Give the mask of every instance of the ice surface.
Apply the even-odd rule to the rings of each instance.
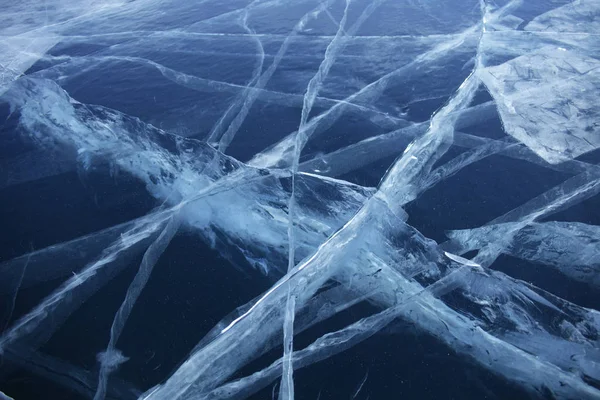
[[[378,98],[386,88],[389,83],[396,77],[411,73],[413,70],[418,69],[422,66],[435,61],[460,48],[474,33],[474,29],[468,29],[466,31],[448,38],[444,37],[431,49],[420,55],[414,60],[385,75],[365,86],[328,110],[310,121],[310,136],[314,136],[318,132],[322,132],[324,129],[317,130],[318,125],[325,125],[326,128],[335,122],[341,116],[348,104],[357,101],[372,101]],[[255,156],[250,162],[251,165],[262,167],[278,166],[283,162],[289,162],[289,153],[292,151],[295,134],[290,134],[285,138],[271,148]]]
[[[597,15],[599,5],[597,1],[591,0],[578,0],[569,3],[538,16],[537,16],[524,28],[529,31],[540,31],[559,34],[562,33],[576,33],[597,34],[600,27]]]
[[[586,43],[585,35],[594,35],[598,28],[597,15],[600,5],[597,1],[576,1],[537,16],[524,27],[525,31],[515,36],[513,32],[504,37],[502,32],[489,32],[490,63],[494,63],[494,54],[505,51],[517,56],[498,65],[491,65],[481,71],[481,78],[496,101],[506,132],[521,141],[550,163],[563,162],[599,147],[598,136],[596,96],[600,82],[598,71],[599,64],[594,52]],[[577,45],[566,44],[572,41],[561,42],[562,38],[578,32],[583,36]],[[519,37],[525,38],[528,32],[539,34],[539,38],[523,43]]]
[[[6,5],[0,18],[0,95],[6,91],[12,82],[24,73],[51,48],[61,41],[61,34],[68,25],[86,17],[107,12],[111,9],[121,6],[124,2],[119,0],[96,1],[90,0],[79,0],[74,2],[59,0],[49,0],[42,3],[30,0]]]
[[[69,388],[71,391],[87,398],[92,398],[96,389],[97,383],[97,377],[92,374],[88,371],[59,359],[46,355],[40,353],[24,347],[13,346],[5,356],[7,360],[28,370],[35,376],[45,379],[58,382],[62,385]],[[108,390],[108,398],[127,398],[139,396],[140,391],[129,383],[123,381],[119,379],[113,379]]]
[[[5,331],[0,341],[0,351],[13,343],[18,343],[27,338],[30,346],[39,346],[44,343],[68,316],[98,289],[109,281],[119,270],[119,265],[128,253],[138,250],[137,246],[154,234],[160,225],[164,216],[154,214],[135,224],[104,250],[98,258],[84,267],[79,273],[75,273],[48,297],[25,316],[20,319],[9,329]],[[114,263],[108,271],[104,267]],[[35,336],[35,338],[28,339],[29,336]],[[40,333],[40,324],[42,328]]]
[[[507,132],[525,144],[550,163],[559,163],[600,147],[597,122],[599,116],[596,104],[596,94],[600,87],[600,62],[560,47],[545,47],[538,50],[516,58],[501,65],[487,68],[481,74],[481,78],[494,97]]]
[[[260,89],[264,88],[279,65],[280,62],[294,38],[304,27],[309,21],[319,16],[331,2],[327,1],[320,4],[313,10],[303,16],[294,27],[289,35],[284,41],[271,64],[264,73],[260,74],[253,87]],[[258,96],[259,92],[255,90],[242,93],[239,101],[242,103],[241,107],[235,107],[240,109],[236,116],[230,124],[226,131],[222,135],[219,142],[219,150],[225,151],[246,117],[251,107]],[[216,140],[214,132],[208,139]]]
[[[103,400],[106,395],[106,388],[109,374],[128,359],[120,351],[115,348],[117,342],[122,332],[135,303],[149,279],[153,269],[162,254],[178,230],[180,223],[179,217],[177,214],[172,217],[158,237],[148,248],[144,254],[140,267],[129,288],[121,306],[117,312],[113,321],[110,333],[110,339],[106,351],[99,354],[98,358],[101,365],[98,387],[93,400]]]
[[[0,390],[0,399],[5,400],[14,400],[13,398],[6,395],[2,392]]]
[[[348,351],[400,320],[468,362],[520,387],[534,398],[600,399],[600,315],[597,310],[600,287],[600,233],[596,208],[600,187],[598,103],[600,90],[599,1],[473,1],[435,6],[421,1],[339,0],[193,2],[142,0],[138,1],[24,2],[10,6],[0,19],[0,109],[5,119],[0,132],[0,191],[7,199],[67,180],[92,192],[94,224],[77,215],[57,216],[60,223],[77,225],[70,235],[46,238],[43,246],[7,253],[20,256],[0,261],[0,295],[7,300],[0,339],[0,353],[10,368],[21,369],[89,398],[163,400],[248,398],[262,390],[286,400],[310,396],[296,371]],[[159,270],[179,270],[178,256],[190,260],[196,270],[184,278],[195,284],[196,271],[214,268],[189,245],[188,236],[202,240],[206,252],[218,254],[218,270],[212,304],[167,302],[183,283],[157,278]],[[194,337],[185,339],[185,352],[161,356],[183,338],[159,336],[164,348],[142,349],[153,330],[170,332],[147,306],[149,300],[193,310]],[[3,211],[15,245],[22,249],[36,233],[26,227],[52,217],[43,201],[15,201]],[[267,289],[251,288],[217,319],[209,310],[238,292],[217,278],[230,264],[237,268],[226,273],[256,278]],[[528,261],[542,277],[545,268],[555,269],[561,282],[539,287],[510,275],[514,258]],[[71,333],[77,320],[95,333],[81,360],[51,340]],[[333,397],[368,398],[379,374],[364,366],[349,390]],[[561,284],[585,286],[590,294],[548,292]],[[108,188],[121,181],[140,183],[126,193],[111,194]],[[108,219],[128,205],[137,210],[133,217]],[[113,196],[115,207],[103,210],[96,196]],[[154,207],[140,212],[141,195]],[[146,365],[156,356],[158,365],[151,373]],[[348,312],[364,305],[364,315]],[[103,318],[87,320],[90,310]]]
[[[11,83],[26,71],[51,48],[59,42],[59,37],[45,36],[40,37],[36,36],[31,37],[23,36],[4,38],[0,43],[0,94],[3,94],[9,87]]]
[[[491,242],[499,240],[509,232],[518,231],[503,251],[513,256],[554,267],[570,278],[578,281],[595,285],[599,285],[600,261],[600,251],[597,246],[600,239],[600,233],[597,226],[590,225],[574,222],[554,222],[536,223],[520,228],[518,223],[507,223],[479,228],[469,231],[455,231],[448,234],[451,238],[459,240],[463,244],[465,249],[478,250],[485,245],[481,241]],[[466,239],[467,235],[471,239]]]

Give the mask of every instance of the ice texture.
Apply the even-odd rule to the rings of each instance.
[[[600,2],[596,0],[483,1],[448,2],[339,0],[121,1],[57,1],[14,3],[0,17],[0,109],[5,118],[0,135],[0,193],[9,195],[52,185],[69,176],[90,193],[103,221],[102,198],[118,207],[132,199],[136,213],[114,222],[78,226],[78,216],[62,223],[76,226],[71,235],[52,237],[43,244],[0,259],[0,295],[7,300],[0,326],[0,379],[19,368],[87,398],[156,400],[241,399],[260,393],[287,400],[306,397],[296,371],[355,348],[376,335],[411,329],[434,340],[461,359],[519,387],[534,398],[600,399],[600,229],[596,210],[600,188]],[[255,278],[267,289],[245,288],[253,294],[213,321],[209,305],[185,299],[196,320],[217,322],[186,344],[186,353],[165,356],[162,348],[149,348],[145,361],[130,338],[145,336],[137,311],[158,330],[166,328],[147,306],[149,298],[167,298],[181,283],[157,279],[157,270],[180,269],[173,252],[205,270],[206,261],[182,242],[198,238],[229,274]],[[90,341],[86,356],[96,364],[83,365],[70,354],[56,354],[51,339],[72,332],[74,320],[83,321],[103,339]],[[350,392],[335,392],[335,398],[368,398],[377,374],[365,367]],[[35,221],[44,204],[12,204]],[[86,319],[90,303],[116,305],[91,308],[103,317],[92,323]],[[107,189],[123,180],[128,188],[116,193]],[[166,349],[181,337],[160,337]],[[365,306],[365,315],[346,313],[356,306]],[[156,356],[157,373],[144,370]],[[226,289],[212,300],[216,303],[231,295]],[[304,340],[315,327],[322,331],[309,341]],[[129,280],[120,293],[116,278]],[[14,230],[22,245],[28,233]],[[210,282],[227,289],[229,281]],[[23,298],[36,293],[34,305]],[[343,325],[327,325],[336,316]]]
[[[481,74],[481,78],[494,97],[507,133],[518,139],[550,163],[559,163],[593,150],[600,146],[598,124],[599,113],[596,104],[596,94],[600,88],[600,61],[557,46],[548,46],[516,58],[500,65],[486,68]]]
[[[597,226],[574,222],[567,222],[554,221],[542,223],[534,223],[517,229],[518,223],[507,223],[477,228],[473,230],[455,231],[449,233],[449,237],[460,242],[464,250],[478,250],[484,246],[484,242],[490,242],[497,241],[508,232],[517,230],[512,240],[503,251],[510,255],[556,268],[571,279],[595,285],[599,285],[600,261],[600,250],[598,249],[600,237],[600,233]]]

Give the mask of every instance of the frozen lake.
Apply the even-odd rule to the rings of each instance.
[[[600,1],[596,0],[193,0],[63,0],[0,2],[0,398],[126,400],[259,399],[600,399],[600,80]]]

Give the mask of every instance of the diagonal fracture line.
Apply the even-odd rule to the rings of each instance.
[[[244,29],[248,32],[255,42],[257,46],[257,52],[258,60],[252,78],[245,89],[238,95],[238,99],[231,104],[212,129],[208,137],[207,142],[211,144],[218,140],[222,137],[225,126],[232,117],[239,112],[239,108],[243,105],[244,99],[248,96],[250,91],[254,89],[257,82],[260,77],[262,71],[265,58],[265,52],[261,41],[254,32],[248,25],[248,12],[246,11],[241,19],[241,23]]]
[[[413,61],[379,78],[345,99],[345,102],[354,102],[366,96],[371,101],[381,95],[391,80],[404,73],[434,61],[461,47],[471,35],[478,35],[476,61],[481,64],[483,29],[486,22],[491,22],[503,15],[503,13],[520,0],[510,2],[505,6],[494,13],[490,13],[485,9],[486,20],[454,35],[444,35],[448,40],[442,42],[426,52],[420,55]],[[263,167],[277,166],[282,163],[286,163],[286,159],[292,150],[295,133],[291,133],[274,145],[253,157],[248,164]],[[345,105],[341,103],[312,119],[306,128],[306,135],[315,136],[317,132],[322,132],[334,123],[345,111]],[[318,125],[324,125],[321,131],[317,131]],[[481,9],[485,8],[485,4],[480,4]],[[371,4],[376,5],[377,1]]]
[[[293,287],[295,295],[309,296],[335,272],[334,266],[327,263],[333,256],[342,254],[344,249],[350,250],[349,244],[354,242],[358,234],[358,229],[376,206],[381,203],[380,197],[387,197],[388,202],[387,207],[392,210],[389,205],[394,192],[387,189],[386,185],[392,184],[398,175],[418,175],[419,171],[427,167],[427,163],[418,163],[405,170],[404,159],[412,159],[414,154],[426,156],[419,151],[436,136],[444,137],[447,132],[447,124],[454,121],[448,116],[452,111],[469,103],[478,85],[475,75],[471,74],[459,89],[448,105],[441,110],[432,121],[430,132],[413,146],[414,151],[405,155],[398,163],[400,167],[394,168],[384,181],[379,192],[389,192],[373,196],[367,202],[344,226],[326,240],[313,255],[299,264],[270,289],[244,313],[230,323],[216,338],[200,351],[193,353],[164,384],[153,389],[142,398],[147,399],[179,399],[190,390],[194,392],[201,391],[219,383],[237,368],[232,359],[231,349],[227,343],[229,338],[252,335],[256,337],[267,335],[256,331],[275,329],[261,320],[273,314],[276,308],[287,295],[289,288]],[[243,362],[248,356],[242,348],[236,347],[236,363]],[[218,376],[206,376],[216,362],[224,368]],[[207,353],[218,352],[218,356],[210,359],[205,358]],[[248,344],[246,351],[251,351]]]
[[[287,51],[290,45],[297,35],[306,25],[310,21],[317,18],[334,0],[327,0],[321,3],[314,9],[304,15],[294,27],[279,49],[272,63],[256,82],[255,88],[262,89],[265,87],[278,67],[283,57]],[[247,116],[258,95],[258,91],[250,91],[244,99],[239,112],[220,139],[218,149],[224,153],[231,142]]]
[[[32,252],[30,252],[26,257],[25,261],[22,268],[17,282],[15,286],[14,292],[11,297],[10,302],[9,311],[6,317],[5,321],[0,328],[0,332],[4,332],[6,328],[12,319],[17,297],[22,285],[25,274],[31,258]]]
[[[351,400],[357,399],[356,398],[363,388],[367,380],[369,375],[369,372],[368,369],[364,377],[359,385],[357,389],[353,395]]]
[[[30,312],[19,320],[12,328],[0,337],[0,349],[23,337],[35,333],[37,328],[49,315],[54,314],[60,306],[60,313],[65,313],[65,307],[72,307],[68,304],[60,305],[75,290],[79,291],[81,286],[96,275],[98,271],[114,261],[120,253],[149,236],[157,229],[157,225],[170,218],[181,209],[207,196],[212,196],[262,180],[270,176],[276,176],[283,177],[288,176],[286,171],[274,171],[270,172],[240,169],[208,185],[198,193],[169,208],[160,210],[132,222],[123,224],[64,244],[52,246],[43,250],[31,254],[36,257],[40,254],[50,252],[60,251],[63,247],[102,235],[110,237],[115,235],[124,228],[133,224],[132,228],[120,236],[97,261],[83,268],[82,272],[72,277]],[[91,295],[93,291],[86,293],[76,293],[80,300]],[[53,331],[46,326],[45,335],[51,335]],[[146,230],[140,235],[139,231],[143,226]],[[315,177],[319,179],[331,180],[331,178]],[[334,180],[338,185],[346,182]],[[12,265],[13,261],[6,265]]]
[[[427,287],[416,293],[407,295],[395,305],[371,316],[362,319],[340,330],[328,333],[324,335],[302,350],[293,352],[291,356],[295,369],[303,368],[332,356],[348,349],[371,337],[406,312],[405,308],[423,296],[441,296],[458,288],[462,283],[460,278],[470,267],[463,266],[459,268]],[[232,399],[250,395],[266,386],[280,375],[284,358],[280,358],[264,369],[253,374],[221,386],[198,398],[200,400]]]
[[[348,11],[351,1],[347,0],[342,19],[338,25],[338,29],[333,39],[326,48],[324,59],[321,63],[317,72],[308,85],[304,99],[300,125],[299,129],[295,136],[297,141],[300,137],[300,151],[313,132],[305,132],[308,119],[316,98],[334,62],[344,50],[347,44],[348,37],[353,37],[365,22],[380,5],[387,0],[377,0],[371,3],[367,7],[361,14],[356,22],[345,32],[344,30],[347,19]]]
[[[115,316],[111,327],[109,343],[106,350],[100,357],[101,363],[97,390],[94,396],[94,400],[104,400],[106,396],[107,385],[109,376],[113,370],[117,368],[119,364],[127,359],[116,349],[116,345],[136,302],[149,279],[154,267],[162,254],[168,246],[178,230],[181,222],[179,215],[175,214],[170,219],[158,237],[148,248],[143,257],[138,271],[130,285],[127,291],[126,296]]]
[[[508,350],[512,356],[518,354],[517,359],[523,360],[523,365],[518,364],[512,367],[523,371],[523,366],[529,366],[534,367],[542,362],[536,360],[518,351],[511,346],[509,347],[504,343],[477,329],[466,323],[461,322],[457,327],[453,325],[453,329],[460,331],[460,335],[464,335],[462,340],[456,347],[465,346],[462,350],[474,354],[479,358],[481,355],[479,346],[469,347],[467,341],[471,337],[477,340],[474,343],[478,344],[477,339],[490,347],[494,345],[496,349]],[[169,381],[162,387],[157,388],[156,390],[149,394],[148,398],[166,398],[165,394],[173,394],[177,397],[184,392],[188,386],[193,384],[194,379],[198,379],[207,368],[211,367],[205,363],[213,360],[207,359],[202,360],[202,357],[197,357],[196,353],[185,363],[185,367],[179,370],[177,378],[179,378],[179,371],[183,376],[183,380],[175,379]],[[226,345],[225,350],[231,352],[229,347],[227,338],[236,338],[236,343],[245,337],[237,334],[251,335],[255,332],[251,328],[259,329],[261,327],[256,327],[263,321],[260,319],[256,320],[257,324],[254,325],[242,316],[242,319],[239,319],[222,331],[223,336],[217,340],[222,344]],[[471,79],[465,86],[467,90],[463,89],[460,94],[460,99],[453,103],[453,107],[448,108],[458,108],[462,103],[466,103],[470,96],[474,91],[475,84],[474,83],[475,79]],[[269,305],[264,302],[268,300],[268,296],[275,292],[271,290],[256,304],[265,304],[265,306],[260,308],[261,312],[257,311],[254,315],[258,314],[257,319],[269,312],[268,307]],[[443,129],[447,118],[441,118],[449,115],[441,113],[437,113],[442,116],[432,123],[434,130]],[[544,368],[537,377],[539,382],[547,378],[547,372],[555,373],[555,369],[548,372],[549,368]],[[410,167],[412,177],[419,175],[419,169],[423,170],[427,163],[421,163],[422,167],[416,170],[411,166],[407,164],[406,167]],[[216,345],[207,347],[208,353],[219,350],[219,356],[223,357],[222,348]],[[303,263],[297,267],[296,271],[309,271],[308,264]],[[425,155],[423,151],[419,152],[412,150],[406,154],[410,157],[418,155]],[[421,145],[421,142],[413,145],[418,150],[424,150],[426,146]],[[406,168],[401,168],[397,171],[393,171],[396,173],[391,174],[391,178],[395,178],[398,173],[402,172]],[[342,233],[349,225],[347,225],[335,234],[334,238]],[[234,352],[241,355],[242,351],[237,345]],[[507,359],[503,359],[499,362],[504,363],[502,366],[507,366]],[[350,235],[357,234],[350,229],[347,230],[351,232],[344,232]],[[465,334],[466,329],[472,332],[470,336]],[[186,384],[186,388],[181,388],[180,383]],[[340,247],[334,246],[339,253]],[[169,389],[173,389],[176,391],[172,393]],[[323,245],[318,252],[325,248]],[[395,193],[390,190],[390,195]],[[423,141],[427,144],[428,139]],[[515,363],[513,358],[510,362]],[[348,244],[346,240],[343,244]],[[453,338],[448,338],[449,342]],[[570,385],[572,380],[568,380]],[[258,308],[253,309],[258,311]],[[246,316],[251,315],[246,313]],[[421,316],[425,318],[428,316]],[[275,287],[281,287],[281,285]],[[562,383],[562,375],[561,380]]]
[[[102,12],[105,11],[113,10],[120,7],[120,4],[109,5],[111,4],[106,4],[102,6],[94,9],[92,9],[82,14],[71,18],[64,21],[57,22],[52,24],[45,24],[40,27],[34,28],[30,30],[22,32],[12,37],[24,37],[28,36],[33,33],[37,33],[43,35],[47,34],[48,28],[54,28],[58,27],[67,26],[72,23],[77,21]]]
[[[515,224],[508,229],[500,239],[495,242],[488,241],[486,245],[480,249],[474,261],[484,266],[488,267],[492,265],[500,254],[510,245],[516,235],[524,228],[540,218],[547,216],[559,210],[577,203],[597,194],[600,190],[600,174],[597,168],[587,168],[583,173],[571,178],[541,195],[529,201],[523,205],[486,224],[491,225],[504,223],[515,220]],[[448,249],[457,244],[450,241],[444,244]],[[483,32],[486,33],[484,18]],[[486,7],[484,1],[480,0],[483,6]],[[511,6],[510,2],[505,8]]]
[[[430,129],[424,137],[416,141],[412,152],[407,154],[397,163],[383,183],[380,192],[386,192],[387,186],[394,181],[397,175],[408,175],[409,179],[417,175],[427,167],[427,161],[408,166],[404,164],[406,159],[412,160],[415,154],[424,155],[422,150],[431,144],[432,139],[440,144],[448,131],[446,127],[442,128],[448,118],[453,122],[455,121],[448,115],[458,108],[463,107],[470,102],[479,83],[474,74],[471,74],[447,106],[442,109],[432,120]],[[318,258],[332,246],[337,252],[341,251],[341,247],[347,245],[351,239],[345,239],[349,234],[352,238],[352,227],[368,213],[369,207],[363,207],[346,225],[328,239],[313,256],[297,266],[267,292],[247,311],[222,330],[221,335],[218,340],[223,341],[225,337],[230,335],[233,329],[242,324],[247,325],[249,316],[260,308],[268,307],[274,299],[269,300],[280,288],[285,287],[290,290],[291,284],[290,280],[301,274],[315,274],[319,269],[314,270],[307,268],[317,262]],[[175,394],[169,386],[169,381],[165,387],[159,387],[150,393],[146,398],[161,398],[163,392]],[[178,392],[182,393],[187,389],[179,387]],[[198,377],[199,371],[195,371],[194,376]],[[378,198],[372,198],[373,202],[378,202]],[[173,375],[174,382],[180,380]],[[184,380],[191,383],[189,376]],[[275,296],[282,297],[281,292]],[[188,362],[195,363],[191,358]],[[388,195],[394,195],[392,190]],[[341,244],[334,244],[341,240]],[[191,357],[196,358],[197,354]],[[432,153],[430,157],[435,157]],[[406,170],[410,174],[405,174]]]
[[[126,232],[109,247],[103,253],[96,261],[87,265],[80,273],[73,276],[47,297],[31,311],[20,319],[6,332],[0,338],[0,352],[8,345],[25,337],[36,333],[40,324],[59,310],[67,316],[73,311],[73,307],[77,307],[72,297],[76,297],[74,293],[78,294],[81,298],[88,298],[94,291],[78,293],[84,287],[94,283],[99,271],[117,259],[120,254],[145,240],[155,233],[162,222],[160,214],[153,214],[148,217],[140,220],[133,228]],[[53,334],[53,330],[46,327],[43,337]],[[57,324],[55,316],[52,323]]]
[[[164,77],[181,86],[201,92],[215,92],[238,93],[241,91],[248,91],[263,101],[278,103],[293,106],[297,106],[303,103],[303,96],[299,94],[281,92],[243,85],[198,77],[174,70],[161,64],[145,58],[128,56],[118,56],[104,55],[102,56],[84,56],[80,57],[70,56],[46,56],[46,58],[56,60],[65,60],[70,61],[74,64],[83,63],[89,60],[102,62],[113,61],[122,61],[143,64],[156,68]],[[318,97],[317,100],[324,106],[332,106],[339,103],[345,103],[347,107],[353,108],[361,112],[370,113],[385,116],[392,119],[383,112],[371,107],[357,104],[347,103],[343,100],[332,99],[325,97]],[[63,68],[67,65],[60,64],[49,68],[56,69]],[[48,70],[40,70],[37,74],[43,73]],[[93,68],[97,67],[97,64],[90,67]],[[78,73],[85,72],[80,70]]]
[[[288,241],[289,245],[288,260],[288,273],[292,271],[295,265],[295,230],[294,226],[295,210],[295,177],[298,172],[300,154],[307,139],[304,135],[304,128],[316,97],[339,51],[340,45],[339,43],[346,23],[350,0],[346,0],[344,12],[335,36],[326,49],[324,58],[317,72],[309,82],[304,99],[299,129],[295,136],[294,157],[291,172],[291,193],[288,205]],[[288,286],[285,315],[283,324],[284,335],[283,340],[284,346],[282,379],[279,392],[279,400],[294,400],[293,368],[291,355],[293,351],[294,321],[296,300],[292,293],[292,288]]]
[[[458,116],[457,111],[464,109],[471,103],[480,84],[477,72],[481,64],[481,44],[485,25],[482,23],[479,35],[475,65],[469,76],[464,80],[448,103],[432,116],[427,132],[410,143],[402,155],[394,164],[386,174],[381,183],[377,195],[386,202],[391,210],[400,210],[403,205],[412,200],[418,195],[418,182],[429,173],[433,165],[448,149],[453,140],[455,127]],[[482,6],[482,17],[485,21],[485,11]]]
[[[340,251],[353,241],[356,235],[355,228],[369,211],[363,211],[356,215],[342,228],[327,239],[312,256],[300,263],[257,300],[250,308],[227,326],[202,349],[194,352],[190,356],[171,376],[165,383],[152,389],[140,398],[150,400],[187,398],[189,395],[211,389],[222,382],[228,375],[234,373],[240,363],[244,363],[246,359],[256,352],[252,349],[257,340],[245,340],[244,338],[256,338],[260,344],[269,338],[279,326],[281,306],[285,301],[288,285],[293,284],[294,294],[302,298],[309,298],[325,281],[333,272],[330,258],[341,255]],[[237,344],[234,353],[230,342],[234,337]],[[210,374],[218,364],[221,369],[218,374]],[[373,204],[379,204],[379,200],[375,199]],[[267,319],[277,318],[274,322]]]
[[[97,377],[93,373],[79,366],[76,366],[65,361],[34,350],[26,346],[15,345],[5,351],[3,358],[12,364],[28,371],[28,372],[41,378],[59,385],[88,399],[92,398]],[[109,399],[130,399],[139,396],[140,391],[129,383],[115,378],[108,390]]]
[[[382,94],[392,80],[406,72],[412,70],[421,65],[430,63],[446,55],[450,52],[462,46],[469,37],[477,32],[478,24],[466,30],[459,34],[453,35],[451,39],[443,42],[437,45],[432,49],[422,54],[411,62],[388,73],[367,85],[355,93],[349,96],[341,103],[335,105],[325,112],[311,119],[306,126],[306,134],[309,136],[316,136],[319,125],[326,125],[328,126],[337,120],[346,110],[346,103],[352,103],[364,97],[376,98]],[[272,147],[253,157],[249,164],[254,166],[267,167],[276,165],[281,162],[293,149],[295,133],[291,133]]]
[[[487,157],[518,146],[518,144],[511,140],[506,141],[493,141],[484,145],[465,152],[437,168],[425,177],[419,187],[419,194],[431,188],[440,182],[450,177],[470,165]]]
[[[188,205],[204,197],[219,194],[263,179],[270,174],[262,174],[252,171],[237,171],[212,183],[195,195],[171,207],[157,211],[136,220],[133,227],[123,234],[107,248],[99,259],[83,268],[82,272],[73,276],[16,323],[0,337],[0,354],[6,346],[26,336],[31,335],[37,331],[40,324],[48,317],[55,313],[57,309],[72,307],[72,304],[65,304],[65,300],[76,290],[81,290],[81,285],[88,285],[94,282],[93,278],[97,275],[99,271],[116,260],[120,254],[153,235],[165,221],[169,220],[176,213]],[[79,294],[82,300],[92,295],[94,291],[90,291]],[[43,335],[51,335],[53,331],[47,328]],[[68,309],[66,314],[70,314],[72,310]]]
[[[534,222],[555,212],[583,201],[588,198],[600,193],[600,174],[595,172],[587,172],[571,178],[521,206],[491,221],[487,225],[503,224],[512,221],[516,223],[502,236],[501,240],[494,242],[488,241],[487,245],[480,249],[474,260],[482,265],[490,266],[497,258],[510,244],[516,235],[523,229]]]
[[[408,142],[416,136],[424,133],[427,128],[427,121],[416,124],[376,136],[371,137],[323,155],[302,162],[299,167],[299,171],[312,171],[321,176],[337,177],[359,169],[382,159],[400,154]],[[573,174],[577,174],[593,170],[600,171],[600,166],[575,159],[566,161],[559,164],[550,164],[521,143],[516,143],[516,146],[511,146],[498,152],[502,156],[534,163],[548,169]],[[479,124],[496,117],[494,102],[488,102],[458,112],[459,116],[456,127],[460,129]],[[471,149],[475,149],[485,146],[501,146],[504,141],[474,135],[458,131],[454,136],[453,146]]]
[[[188,27],[194,27],[200,25],[210,25],[221,20],[226,20],[230,17],[234,17],[231,19],[236,19],[240,14],[249,12],[264,8],[268,10],[278,5],[283,5],[282,0],[270,0],[262,2],[255,0],[247,5],[241,8],[223,13],[200,21],[196,21]],[[298,2],[304,3],[309,1],[305,0],[299,0]]]
[[[334,151],[303,162],[298,168],[302,171],[314,171],[322,175],[333,176],[339,176],[355,170],[387,157],[400,155],[410,140],[425,133],[430,125],[428,120],[365,139]],[[456,111],[458,117],[455,128],[460,129],[492,119],[496,116],[495,106],[493,102],[488,102],[465,109]],[[473,136],[478,141],[470,147],[485,145],[490,139],[481,138]],[[456,138],[463,134],[457,133]],[[326,167],[321,171],[322,164]]]

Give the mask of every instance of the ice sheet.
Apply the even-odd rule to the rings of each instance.
[[[593,296],[599,292],[600,238],[596,208],[600,189],[598,101],[600,90],[599,1],[488,2],[481,0],[437,7],[418,1],[340,0],[193,2],[141,0],[133,2],[27,2],[9,6],[0,34],[0,101],[6,120],[0,139],[0,193],[19,193],[72,176],[99,192],[121,173],[141,184],[155,204],[148,214],[117,226],[96,229],[82,225],[79,237],[0,262],[0,294],[9,301],[0,340],[0,354],[10,362],[95,400],[123,396],[152,400],[247,398],[276,381],[280,400],[307,396],[294,381],[295,371],[351,349],[399,319],[475,365],[517,385],[536,397],[600,399],[600,317],[593,299],[588,309],[500,271],[503,253],[557,270],[566,282],[587,283]],[[257,277],[269,288],[252,294],[186,347],[188,354],[176,354],[178,367],[143,381],[143,394],[120,378],[140,364],[140,355],[122,339],[127,329],[143,336],[129,320],[147,292],[157,266],[180,267],[166,259],[178,231],[201,239],[231,273]],[[132,263],[137,265],[100,347],[88,349],[98,362],[94,377],[65,360],[44,354],[47,342],[62,331],[89,299],[103,299],[105,288]],[[368,305],[369,312],[330,330],[328,322],[356,305]],[[367,397],[375,374],[362,368],[362,379],[352,383],[351,398]],[[301,349],[295,339],[316,326],[325,332]],[[22,310],[23,296],[45,287],[33,307]],[[276,357],[249,373],[251,363],[275,350]],[[159,282],[165,297],[181,283]],[[189,301],[198,319],[207,308]],[[446,243],[435,242],[451,224]],[[78,224],[78,215],[63,223]],[[35,219],[45,216],[26,209]],[[49,281],[64,281],[49,289]],[[364,180],[380,183],[368,188]]]

